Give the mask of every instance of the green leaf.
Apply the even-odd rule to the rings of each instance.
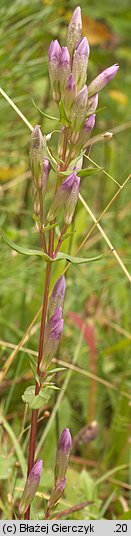
[[[77,175],[81,177],[89,176],[93,174],[97,174],[101,171],[103,171],[103,168],[95,169],[97,168],[88,168],[90,167],[82,169],[78,171],[77,170]],[[59,172],[59,175],[63,175],[67,176],[75,170],[71,169],[70,170],[61,172]]]
[[[75,234],[73,233],[76,233],[76,230],[72,231],[68,233],[65,233],[62,238],[62,242],[71,236]]]
[[[74,173],[74,169],[72,168],[69,169],[65,171],[59,171],[59,175],[62,176],[69,176],[73,171]]]
[[[60,390],[58,391],[62,390],[58,387],[52,384],[47,383],[49,384],[47,384],[46,382],[46,386],[47,385],[49,389],[56,390]]]
[[[67,117],[66,115],[62,101],[61,100],[59,105],[60,117],[60,122],[66,126],[67,126],[71,123],[70,122]]]
[[[93,174],[98,174],[101,170],[102,172],[103,168],[95,169],[97,168],[88,168],[90,167],[83,169],[77,172],[77,175],[81,177],[89,176]]]
[[[44,406],[45,403],[47,403],[50,397],[50,394],[48,397],[44,397],[40,395],[42,394],[38,394],[38,396],[37,394],[29,405],[30,409],[39,409]]]
[[[20,246],[16,244],[8,238],[2,230],[0,230],[0,233],[5,242],[7,243],[10,248],[24,255],[30,256],[35,255],[43,257],[47,261],[51,261],[50,257],[45,253],[41,250],[34,250],[23,247]]]
[[[108,255],[108,253],[104,254],[94,257],[86,258],[74,257],[65,253],[59,252],[57,255],[56,261],[60,260],[64,260],[64,259],[74,264],[83,264],[91,262],[95,262],[99,260],[100,260]]]
[[[47,262],[56,262],[62,260],[66,260],[74,264],[83,264],[91,262],[95,262],[100,260],[108,255],[108,253],[96,256],[96,257],[83,258],[79,257],[74,257],[68,254],[69,253],[58,252],[57,256],[53,259],[41,250],[34,250],[22,247],[17,245],[9,239],[7,237],[3,232],[4,231],[0,231],[1,235],[10,248],[24,255],[30,256],[34,255],[43,257]]]
[[[48,392],[48,388],[43,388],[41,389],[39,394],[37,395],[35,395],[35,386],[29,386],[25,391],[22,397],[23,401],[28,404],[31,409],[38,409],[43,406],[45,400],[46,404],[47,403],[51,396],[49,390]]]
[[[40,110],[40,109],[36,104],[33,98],[32,101],[36,109],[43,115],[47,118],[53,120],[59,121],[59,118],[52,116],[51,116]]]
[[[32,401],[35,395],[35,385],[33,385],[28,387],[27,387],[22,396],[22,399],[25,403],[30,404]]]
[[[43,225],[43,232],[50,231],[48,230],[55,229],[58,225],[58,223],[52,223],[54,224],[49,224],[46,226]]]
[[[48,146],[47,144],[47,150],[49,158],[52,168],[54,171],[55,173],[57,169],[57,162],[53,155],[52,155],[51,151]]]
[[[56,373],[67,369],[64,367],[57,367],[53,369],[52,368],[49,372],[48,370],[48,374]]]

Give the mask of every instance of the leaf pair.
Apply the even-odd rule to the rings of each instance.
[[[69,253],[58,252],[57,256],[53,259],[47,254],[41,250],[38,250],[30,249],[20,246],[16,244],[8,238],[2,230],[0,230],[0,233],[5,242],[7,243],[10,248],[21,254],[28,256],[39,256],[43,258],[46,262],[56,262],[61,260],[65,260],[70,262],[73,264],[81,264],[98,261],[105,257],[108,254],[104,254],[93,257],[85,258],[75,257],[68,254]]]

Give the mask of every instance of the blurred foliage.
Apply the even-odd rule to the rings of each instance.
[[[59,511],[85,500],[94,500],[93,505],[69,517],[80,519],[124,518],[131,504],[130,430],[129,399],[125,396],[130,390],[130,310],[129,283],[114,257],[110,255],[98,263],[69,268],[67,275],[67,288],[65,308],[65,328],[59,358],[70,363],[75,361],[75,366],[89,372],[92,366],[89,347],[83,338],[77,357],[76,352],[79,347],[79,328],[70,318],[69,311],[75,311],[89,325],[93,325],[95,330],[96,360],[94,372],[102,382],[97,381],[93,411],[93,419],[99,422],[99,434],[94,442],[80,447],[73,454],[68,475],[68,482],[64,498],[59,506]],[[56,128],[56,123],[45,119],[34,106],[32,98],[40,109],[56,116],[58,112],[52,100],[48,76],[48,47],[51,39],[58,38],[64,45],[67,25],[73,10],[77,5],[77,1],[41,0],[13,0],[1,0],[0,8],[1,16],[0,35],[1,87],[17,105],[33,126],[38,122],[46,134]],[[83,34],[88,37],[91,48],[88,78],[89,82],[103,69],[119,61],[120,71],[116,78],[100,95],[99,106],[102,110],[98,113],[94,136],[119,126],[121,131],[114,135],[110,142],[101,141],[92,147],[90,157],[122,185],[130,171],[130,134],[129,128],[131,79],[130,70],[130,29],[131,17],[129,0],[109,0],[105,2],[94,0],[80,0],[83,17]],[[0,190],[1,198],[0,224],[14,242],[23,243],[30,247],[41,246],[32,217],[32,202],[28,155],[30,133],[27,127],[2,96],[0,102],[1,132]],[[32,383],[28,354],[21,351],[17,355],[1,387],[1,443],[0,476],[3,482],[0,505],[1,517],[7,520],[18,514],[17,508],[24,481],[22,477],[26,468],[29,433],[28,429],[19,439],[22,428],[24,405],[21,397],[25,388]],[[5,343],[17,345],[40,307],[44,283],[45,265],[40,258],[25,258],[12,251],[1,241],[0,274],[1,278],[0,297],[0,324],[1,340],[1,368],[13,350]],[[59,406],[59,429],[69,425],[74,436],[89,420],[91,379],[78,370],[71,373],[62,402]],[[102,226],[129,270],[130,251],[129,247],[130,231],[131,187],[129,181],[102,220]],[[51,489],[56,446],[56,426],[55,417],[52,423],[40,412],[42,419],[38,428],[38,447],[44,432],[46,440],[38,453],[43,457],[45,466],[40,486],[40,493],[48,494]],[[82,180],[81,193],[97,217],[116,192],[116,184],[101,172],[97,175]],[[70,250],[73,255],[91,227],[91,219],[79,201],[73,228],[74,232],[63,244],[62,250]],[[107,251],[107,246],[96,228],[82,250],[82,256],[92,256]],[[31,337],[25,344],[32,352],[37,352],[40,315]],[[32,518],[43,518],[43,499],[37,495],[32,508]],[[66,265],[63,261],[53,267],[52,285]],[[62,389],[69,370],[58,374],[58,384]],[[23,426],[28,427],[30,422],[30,412],[26,413]],[[47,409],[51,412],[55,402],[54,393]],[[52,149],[55,153],[57,135],[53,135]],[[103,382],[109,382],[115,386],[116,390],[108,386]],[[52,188],[54,178],[52,173]]]

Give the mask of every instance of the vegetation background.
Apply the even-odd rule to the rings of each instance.
[[[131,382],[130,349],[131,340],[130,323],[130,299],[129,290],[131,185],[129,180],[102,217],[100,225],[116,250],[125,267],[125,271],[108,246],[97,224],[81,251],[82,256],[92,256],[109,251],[109,255],[97,263],[77,266],[70,265],[67,271],[67,288],[64,314],[65,320],[64,333],[59,353],[60,363],[64,362],[65,370],[58,375],[57,382],[61,389],[46,407],[46,413],[40,412],[40,422],[38,428],[37,456],[44,458],[44,467],[39,490],[32,507],[32,518],[44,519],[44,500],[51,490],[58,432],[68,425],[74,438],[84,425],[97,421],[100,429],[94,442],[76,443],[72,452],[66,491],[57,510],[64,510],[84,501],[92,500],[93,504],[80,511],[66,515],[64,519],[131,519],[131,465],[130,390]],[[0,510],[2,519],[9,519],[18,514],[18,506],[25,479],[28,451],[30,411],[25,408],[21,397],[26,387],[32,383],[33,374],[30,370],[30,357],[37,354],[39,333],[41,297],[43,292],[45,268],[39,258],[21,256],[13,252],[1,239],[0,273],[1,277],[0,292],[0,346],[2,379],[1,388],[1,443],[0,466],[1,489]],[[118,61],[120,65],[119,73],[112,83],[101,92],[94,136],[98,136],[98,142],[92,146],[90,157],[101,169],[98,173],[83,179],[81,185],[81,194],[98,219],[119,188],[113,179],[122,185],[130,174],[130,92],[131,88],[130,61],[130,31],[131,17],[129,0],[80,0],[83,18],[83,34],[87,36],[91,49],[88,76],[89,82],[103,69]],[[0,0],[1,24],[0,35],[1,87],[17,106],[32,125],[39,123],[46,134],[57,127],[55,122],[50,122],[36,108],[33,99],[40,110],[56,115],[56,107],[52,101],[48,75],[48,49],[51,39],[59,38],[61,44],[65,43],[67,25],[73,10],[77,5],[77,1],[41,0]],[[0,195],[1,199],[0,224],[2,228],[14,242],[29,246],[40,246],[38,235],[32,217],[32,191],[28,154],[30,130],[1,94],[0,103],[1,144],[0,171]],[[62,249],[74,253],[93,226],[93,221],[86,208],[79,200],[71,237],[63,243]],[[53,270],[52,285],[65,267],[63,261],[56,264]],[[115,130],[111,142],[104,139],[101,133]],[[55,153],[57,134],[53,138],[52,149]],[[24,336],[23,348],[20,352],[18,345]],[[85,159],[85,168],[89,162]],[[32,330],[28,329],[32,321]]]

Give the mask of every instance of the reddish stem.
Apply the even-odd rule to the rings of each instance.
[[[47,265],[45,283],[45,287],[43,303],[42,314],[41,322],[40,337],[39,344],[38,361],[37,372],[40,377],[40,364],[42,359],[43,353],[44,334],[45,330],[46,317],[48,301],[49,289],[50,282],[51,268],[51,263],[48,263]],[[33,410],[32,413],[31,423],[30,440],[29,450],[28,471],[28,476],[34,464],[35,450],[36,442],[37,426],[38,410]],[[53,252],[54,235],[54,231],[52,230],[50,231],[49,240],[49,255],[52,256]],[[30,519],[30,506],[26,509],[25,515],[25,519]],[[36,381],[35,395],[38,395],[40,390],[40,386]]]
[[[66,224],[64,224],[59,238],[55,251],[53,255],[53,258],[55,258],[60,248],[62,242],[63,236],[66,232],[67,227]]]
[[[44,252],[47,253],[46,243],[43,231],[43,202],[41,190],[39,194],[40,206],[40,232],[41,240]]]
[[[40,334],[39,346],[38,359],[37,373],[40,378],[40,364],[42,359],[43,353],[44,336],[45,330],[46,316],[48,303],[49,287],[50,283],[51,267],[51,263],[48,262],[46,272],[45,287],[43,303],[41,323]],[[33,410],[32,413],[31,423],[30,440],[29,450],[28,469],[28,476],[34,464],[35,450],[36,442],[37,426],[38,410]],[[44,235],[42,231],[43,219],[43,207],[40,195],[40,232],[43,248],[46,253],[47,251]],[[53,257],[54,237],[54,229],[51,229],[49,233],[49,244],[48,253],[50,257]],[[65,137],[63,147],[63,160],[65,160],[68,132],[68,128],[65,131]],[[30,505],[25,512],[25,519],[30,519]],[[40,386],[36,381],[35,395],[38,395],[40,390]],[[61,243],[60,238],[58,244],[56,248],[56,255]],[[61,239],[64,232],[64,225],[63,229],[63,233],[61,233]]]

